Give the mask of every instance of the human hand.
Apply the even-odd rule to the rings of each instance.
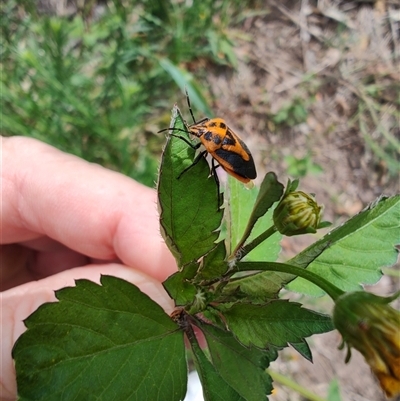
[[[41,303],[55,301],[54,291],[62,287],[73,286],[75,279],[85,278],[99,283],[100,273],[117,276],[135,284],[168,312],[172,311],[173,304],[160,283],[177,269],[175,262],[160,236],[155,191],[144,186],[125,176],[67,154],[36,140],[23,137],[1,138],[2,159],[1,164],[2,199],[1,218],[1,249],[0,282],[2,311],[0,315],[1,345],[1,365],[0,400],[14,400],[16,396],[15,373],[11,353],[13,345],[25,328],[23,322]]]

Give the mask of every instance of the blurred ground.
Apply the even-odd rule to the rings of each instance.
[[[351,216],[382,193],[389,195],[399,191],[398,175],[389,173],[387,165],[368,146],[357,122],[358,118],[366,119],[365,123],[373,129],[372,117],[358,108],[365,100],[365,86],[373,82],[381,90],[379,123],[384,124],[393,136],[400,138],[399,118],[400,56],[399,29],[400,13],[399,6],[390,8],[397,19],[392,28],[388,19],[389,2],[381,11],[386,2],[364,2],[320,1],[317,8],[314,1],[288,2],[290,9],[281,2],[267,1],[266,16],[246,19],[244,39],[238,38],[236,52],[239,59],[238,71],[228,75],[225,69],[208,75],[214,97],[217,101],[214,108],[215,115],[223,116],[244,138],[255,154],[260,177],[267,171],[276,171],[282,182],[286,182],[288,165],[285,157],[292,155],[299,159],[308,157],[324,171],[317,175],[309,174],[301,180],[302,188],[318,194],[318,199],[327,206],[327,218]],[[289,109],[287,119],[295,119],[296,107],[306,109],[304,121],[287,126],[274,124],[268,116],[277,114],[283,109]],[[384,151],[387,140],[376,130],[368,132],[375,145]]]
[[[382,1],[270,1],[266,4],[265,15],[246,19],[242,32],[238,32],[236,52],[239,59],[238,72],[227,75],[226,70],[214,71],[208,75],[215,102],[215,115],[224,117],[254,151],[260,177],[269,170],[277,172],[281,182],[286,182],[289,165],[286,156],[294,155],[298,160],[305,159],[322,168],[318,174],[307,174],[301,181],[301,189],[317,194],[317,200],[325,205],[325,218],[337,225],[356,213],[381,194],[391,195],[399,191],[399,172],[390,172],[387,165],[368,144],[369,139],[378,149],[385,150],[387,138],[381,132],[389,131],[395,137],[400,138],[399,119],[400,48],[399,39],[400,10],[398,2]],[[349,365],[344,364],[345,352],[336,350],[341,341],[338,332],[311,338],[315,364],[310,364],[289,348],[272,367],[325,398],[329,384],[333,378],[338,378],[342,401],[379,401],[385,399],[363,358],[355,351]],[[304,105],[307,111],[304,120],[279,129],[268,117],[287,107],[295,119],[296,108]],[[365,90],[371,83],[380,87],[377,114],[360,106],[370,102]],[[291,238],[284,241],[284,252],[288,257],[316,239]],[[276,401],[299,401],[305,398],[278,385],[276,394],[269,398]],[[387,294],[395,290],[391,278],[385,277],[375,289],[378,293]],[[374,117],[384,126],[382,130],[374,128]]]

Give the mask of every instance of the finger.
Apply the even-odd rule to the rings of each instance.
[[[16,399],[16,388],[15,373],[11,354],[12,346],[25,329],[23,321],[27,317],[43,303],[56,301],[54,291],[63,287],[75,285],[74,280],[84,278],[100,283],[100,274],[113,275],[124,279],[136,285],[156,302],[161,305],[168,314],[173,310],[173,303],[164,290],[161,284],[143,273],[121,265],[111,264],[98,266],[88,266],[72,269],[36,282],[25,284],[2,293],[2,312],[0,316],[0,329],[2,333],[0,371],[2,375],[0,379],[0,393],[4,399]]]
[[[2,228],[2,243],[11,243],[32,240],[45,236],[59,242],[81,254],[100,259],[120,259],[125,264],[144,271],[161,281],[177,269],[174,260],[163,242],[159,233],[159,223],[156,205],[156,192],[127,177],[87,162],[30,138],[12,137],[2,138],[3,154],[3,168],[2,173],[3,189]]]

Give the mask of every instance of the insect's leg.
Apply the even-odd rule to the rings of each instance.
[[[189,140],[181,136],[177,135],[171,133],[170,135],[180,139],[184,141],[186,143],[192,148],[196,150],[197,149],[201,146],[201,142],[195,144],[195,145]],[[185,131],[181,130],[183,131],[181,132],[187,132]]]
[[[222,205],[223,201],[223,195],[220,191],[220,183],[219,178],[216,172],[216,169],[220,166],[219,164],[215,165],[215,161],[213,157],[211,161],[212,166],[211,170],[214,177],[215,183],[216,181],[218,196],[218,210],[221,205]]]
[[[188,132],[184,130],[179,128],[164,128],[166,129],[162,129],[157,132],[158,133],[164,132],[167,131],[178,131],[187,133]]]
[[[193,161],[191,165],[190,165],[186,168],[178,175],[177,179],[178,179],[186,172],[191,168],[197,164],[201,159],[203,157],[208,153],[207,151],[203,151],[199,153]]]
[[[193,120],[194,124],[196,124],[196,119],[195,121],[194,115],[192,110],[190,101],[187,89],[187,87],[185,87],[186,96],[187,100],[188,107]]]
[[[177,128],[166,128],[164,129],[163,129],[157,132],[158,133],[164,132],[167,131],[175,131],[182,132],[187,134],[189,132],[183,129]],[[186,141],[185,139],[180,136],[175,135],[171,133],[170,134],[170,135],[178,137],[185,140]]]

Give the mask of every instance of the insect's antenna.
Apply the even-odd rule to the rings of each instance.
[[[164,132],[167,131],[178,131],[182,132],[187,133],[187,131],[179,128],[166,128],[164,129],[163,129],[157,132],[158,133]]]
[[[196,124],[196,120],[195,120],[191,106],[190,99],[188,93],[187,87],[185,87],[186,96],[187,100],[188,107],[191,115],[194,122],[194,124]]]

